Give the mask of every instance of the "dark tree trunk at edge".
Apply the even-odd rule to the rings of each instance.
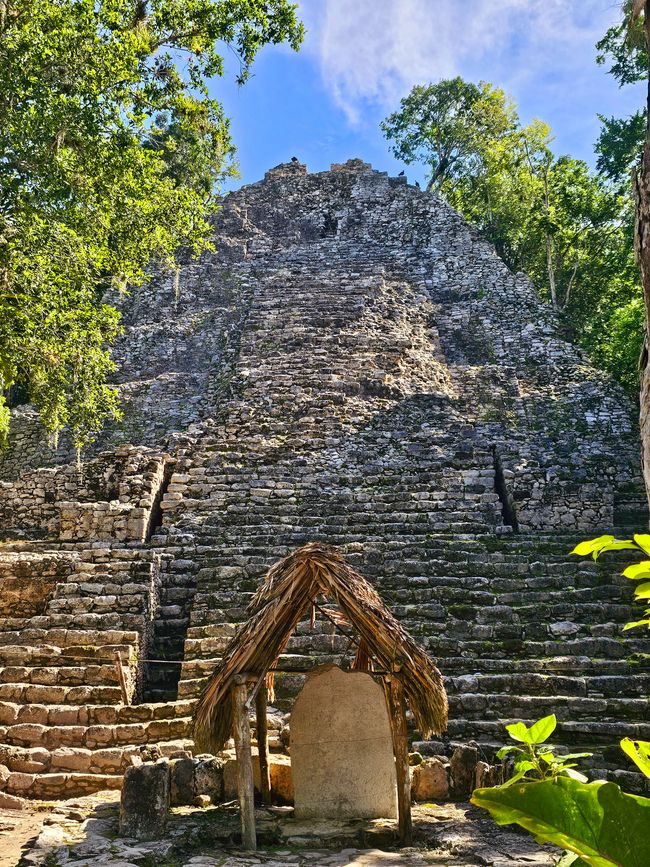
[[[641,166],[634,176],[634,185],[636,208],[635,249],[643,287],[645,314],[645,331],[644,344],[640,362],[640,425],[643,471],[646,490],[650,504],[650,369],[649,364],[650,306],[650,77],[648,83],[648,104],[646,136]],[[644,14],[644,25],[647,43],[650,51],[650,0],[646,0]]]

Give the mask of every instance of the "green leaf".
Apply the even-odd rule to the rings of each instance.
[[[557,863],[556,867],[580,867],[586,863],[579,858],[575,853],[569,852],[564,855]]]
[[[518,747],[513,745],[511,746],[504,746],[496,753],[496,757],[501,759],[512,753],[513,754],[517,753],[524,755],[524,751],[523,751]]]
[[[570,761],[575,759],[589,757],[593,755],[592,753],[588,752],[584,752],[580,753],[568,754],[558,757],[563,761]]]
[[[579,772],[572,769],[576,766],[571,765],[569,766],[564,766],[560,771],[561,774],[565,776],[583,783],[587,783],[589,777]]]
[[[641,620],[629,622],[623,627],[623,632],[640,626],[650,626],[650,619],[643,619]]]
[[[541,719],[533,724],[528,731],[530,739],[529,743],[538,744],[545,742],[555,729],[557,725],[557,721],[555,713]]]
[[[585,556],[600,551],[605,545],[615,541],[615,537],[611,535],[604,535],[594,539],[585,541],[578,543],[570,553],[580,556]]]
[[[643,578],[650,577],[650,561],[641,561],[641,562],[628,566],[622,573],[624,576],[632,580],[636,580]]]
[[[621,748],[635,763],[646,777],[650,778],[650,743],[643,741],[634,741],[629,738],[624,738],[620,743]]]
[[[549,842],[575,853],[592,867],[647,867],[650,863],[650,799],[623,793],[615,783],[599,782],[586,784],[564,776],[550,780],[525,783],[506,788],[502,787],[477,789],[472,795],[471,803],[488,810],[498,825],[517,823],[533,834],[538,842]]]
[[[635,599],[641,600],[650,598],[650,582],[646,582],[636,587],[634,591]]]
[[[635,534],[633,538],[637,546],[643,550],[646,554],[650,555],[650,534]]]
[[[523,743],[531,744],[532,742],[528,727],[522,722],[517,722],[517,723],[506,725],[505,728],[513,739]]]

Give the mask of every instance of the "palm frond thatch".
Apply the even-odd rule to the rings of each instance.
[[[448,707],[441,674],[431,660],[389,611],[374,588],[358,573],[351,568],[334,548],[318,543],[310,543],[292,553],[271,567],[247,609],[250,617],[229,643],[219,664],[207,683],[195,711],[194,739],[199,749],[218,753],[230,736],[232,725],[232,710],[229,692],[234,675],[247,673],[261,677],[273,668],[299,621],[309,612],[320,594],[334,601],[367,649],[368,656],[382,669],[391,672],[401,681],[418,729],[425,738],[446,730]]]

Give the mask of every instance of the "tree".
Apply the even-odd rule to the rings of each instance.
[[[0,0],[0,359],[0,434],[6,433],[10,417],[2,395],[14,383],[20,383],[40,409],[43,424],[54,436],[67,424],[78,449],[90,442],[106,418],[119,412],[116,390],[106,383],[113,368],[108,349],[119,330],[119,313],[103,299],[108,289],[126,291],[144,282],[151,262],[172,266],[180,246],[197,253],[209,246],[210,222],[217,182],[233,172],[233,145],[220,104],[208,96],[207,79],[225,73],[220,44],[230,47],[240,59],[238,80],[244,83],[258,51],[264,44],[286,42],[297,49],[303,34],[288,0],[25,0]]]
[[[650,380],[648,335],[650,326],[650,114],[646,109],[646,128],[643,152],[640,168],[633,175],[636,210],[635,237],[635,247],[640,270],[644,301],[645,335],[640,367],[640,421],[644,477],[647,495],[650,501]],[[629,26],[632,31],[642,25],[645,38],[645,47],[646,77],[648,77],[648,101],[650,105],[650,78],[647,63],[650,44],[650,0],[635,0],[630,10]]]
[[[584,161],[552,154],[552,131],[539,119],[525,126],[520,123],[514,103],[490,84],[473,85],[456,79],[414,89],[382,126],[395,154],[406,161],[422,160],[431,167],[431,186],[481,231],[513,271],[525,271],[541,293],[563,317],[567,330],[591,352],[591,356],[631,389],[637,388],[636,355],[639,347],[638,284],[631,248],[632,210],[621,185],[589,170]],[[627,315],[619,317],[613,329],[612,311],[625,306]]]
[[[387,139],[395,141],[391,148],[395,156],[408,164],[418,161],[429,165],[431,173],[427,188],[438,190],[456,180],[467,176],[479,168],[482,141],[494,139],[503,135],[511,128],[515,120],[513,107],[503,92],[485,83],[477,85],[465,82],[461,77],[425,86],[415,86],[407,97],[401,101],[400,110],[392,114],[382,122],[381,127]]]

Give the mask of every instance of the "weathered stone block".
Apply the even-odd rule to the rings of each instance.
[[[138,767],[128,768],[125,773],[121,796],[119,823],[119,831],[122,836],[142,840],[152,840],[161,837],[166,829],[170,804],[171,778],[169,762],[164,758],[153,764],[146,763]]]
[[[478,759],[478,748],[473,746],[460,746],[455,749],[450,762],[451,785],[450,792],[452,799],[459,800],[467,800],[473,790]]]
[[[411,769],[411,787],[413,799],[417,801],[439,801],[446,800],[449,796],[449,763],[437,758],[429,758]]]

